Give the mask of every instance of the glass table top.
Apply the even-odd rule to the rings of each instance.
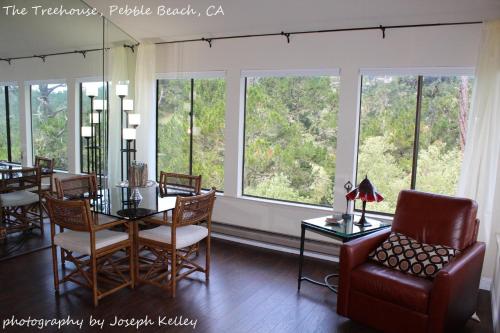
[[[195,194],[185,191],[162,191],[156,186],[132,189],[115,186],[99,190],[98,198],[91,200],[91,207],[93,211],[120,219],[135,220],[151,216],[159,213],[174,210],[177,196],[191,196]]]
[[[19,164],[15,163],[8,162],[4,161],[0,161],[0,171],[19,171],[28,168],[33,168],[31,167],[25,167]],[[41,171],[42,175],[49,175],[53,173],[52,171],[46,168],[41,168]]]
[[[360,216],[356,215],[350,219],[344,220],[341,218],[337,219],[333,219],[333,223],[326,220],[332,217],[331,215],[312,219],[304,220],[301,223],[309,228],[331,235],[344,241],[360,237],[364,235],[369,234],[378,230],[390,227],[390,224],[382,222],[378,220],[370,218],[366,218],[367,222],[370,223],[370,226],[361,227],[354,224],[354,222],[359,222]]]

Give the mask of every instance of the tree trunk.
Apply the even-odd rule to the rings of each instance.
[[[462,76],[461,79],[459,91],[459,119],[460,141],[460,148],[463,153],[465,146],[466,142],[467,120],[468,113],[469,107],[468,84],[469,78],[466,76]]]

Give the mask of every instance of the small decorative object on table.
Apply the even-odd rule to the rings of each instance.
[[[346,195],[346,210],[345,214],[341,215],[344,220],[351,220],[353,216],[351,215],[353,214],[349,214],[349,201],[350,203],[349,197],[348,199]],[[353,186],[351,182],[349,181],[348,181],[344,184],[344,188],[346,191],[346,193],[349,193],[351,190]]]
[[[130,166],[128,171],[129,177],[129,185],[132,187],[141,187],[146,186],[148,179],[148,173],[147,164],[142,162],[134,161],[133,161]]]
[[[346,194],[346,199],[351,200],[359,199],[363,202],[362,207],[362,215],[360,221],[354,224],[361,227],[372,226],[367,222],[365,216],[366,202],[379,202],[384,200],[383,196],[378,193],[375,187],[365,175],[365,178],[355,189],[350,192]]]
[[[158,185],[154,180],[148,180],[148,175],[147,164],[142,162],[133,161],[128,169],[129,173],[129,180],[127,180],[122,182],[117,186],[125,188],[131,188],[132,192],[129,201],[136,207],[141,203],[143,198],[140,192],[139,193],[139,188],[149,187]]]
[[[328,224],[336,224],[338,225],[343,223],[344,222],[343,215],[345,214],[337,212],[333,212],[331,217],[329,217],[325,218],[325,222]]]

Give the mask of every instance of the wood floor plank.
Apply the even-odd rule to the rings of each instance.
[[[336,295],[324,287],[303,283],[301,291],[297,291],[297,279],[298,260],[297,256],[214,239],[213,244],[210,282],[206,284],[202,273],[195,273],[192,279],[180,281],[176,299],[171,299],[167,292],[153,286],[142,285],[133,290],[125,289],[101,300],[97,308],[93,308],[90,292],[78,286],[70,284],[63,285],[59,297],[54,292],[50,250],[44,250],[0,262],[0,320],[11,317],[62,318],[69,316],[86,321],[82,331],[75,327],[65,327],[63,332],[198,332],[209,333],[310,332],[373,333],[371,329],[336,315]],[[160,316],[174,317],[179,316],[197,320],[195,331],[190,327],[169,327],[149,326],[141,329],[113,327],[106,326],[115,320],[115,316],[122,318],[143,318],[147,316],[156,320]],[[481,323],[469,322],[462,332],[467,333],[492,332],[490,300],[489,292],[480,291],[478,315],[483,319]],[[313,278],[320,279],[325,275],[337,270],[335,263],[306,259],[303,271]],[[106,321],[105,331],[89,327],[88,322],[90,316]],[[8,328],[5,332],[57,332],[56,328],[49,328],[41,331],[35,328]],[[199,259],[205,260],[202,252]]]

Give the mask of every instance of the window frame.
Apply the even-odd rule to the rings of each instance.
[[[190,132],[189,135],[189,174],[192,175],[193,171],[193,143],[194,109],[194,88],[195,80],[206,79],[223,79],[227,85],[226,71],[206,71],[202,72],[181,72],[159,73],[156,75],[155,100],[155,128],[156,132],[155,155],[156,179],[158,182],[160,173],[158,156],[159,142],[158,138],[159,128],[159,88],[161,80],[189,80],[190,84],[190,100],[189,123]],[[216,193],[223,195],[224,191],[217,189]],[[206,191],[211,190],[208,188],[202,188],[202,191]],[[224,101],[226,105],[227,95]]]
[[[239,173],[241,176],[240,184],[241,188],[238,197],[245,198],[263,200],[274,203],[281,203],[298,205],[302,205],[306,207],[312,207],[320,209],[331,209],[331,206],[294,201],[283,199],[270,198],[248,194],[245,194],[245,172],[246,130],[247,102],[247,82],[248,77],[253,77],[266,78],[273,77],[277,78],[292,77],[314,77],[323,76],[327,77],[336,76],[339,80],[339,91],[342,78],[341,77],[341,68],[325,68],[323,69],[297,69],[261,70],[242,70],[240,76],[240,81],[242,85],[242,131],[241,168]],[[340,106],[338,111],[340,115]],[[337,170],[335,170],[336,175]]]
[[[3,87],[4,92],[5,112],[6,127],[6,131],[5,136],[6,134],[7,154],[7,161],[10,163],[22,164],[22,160],[17,162],[12,160],[12,136],[10,120],[10,107],[9,86],[17,86],[18,91],[20,88],[18,82],[10,81],[0,82],[0,87]]]
[[[363,94],[363,76],[416,76],[417,82],[415,117],[415,127],[413,135],[412,164],[410,183],[409,190],[415,190],[417,178],[418,162],[420,135],[420,131],[422,108],[422,99],[423,81],[424,77],[469,76],[474,77],[475,73],[474,67],[431,67],[427,68],[361,68],[359,75],[360,79],[359,88],[359,97],[356,152],[355,179],[355,184],[359,184],[358,174],[360,141],[362,115],[361,110]],[[395,214],[366,209],[366,213],[387,217],[393,217]],[[356,207],[356,202],[354,202],[353,208],[355,212],[360,212],[363,210]]]

